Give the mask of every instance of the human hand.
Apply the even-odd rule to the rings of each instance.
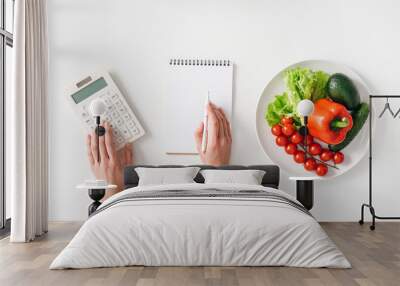
[[[123,171],[126,166],[133,164],[132,144],[126,144],[123,148],[118,151],[115,149],[112,128],[107,122],[103,125],[106,131],[104,136],[99,137],[99,145],[97,142],[96,134],[94,133],[87,135],[87,153],[91,169],[96,178],[99,179],[105,180],[110,184],[114,184],[118,186],[115,190],[107,190],[104,199],[118,192],[123,190],[124,186],[123,181]],[[98,159],[98,150],[100,150],[100,163]]]
[[[207,147],[205,151],[206,152],[202,152],[202,141],[204,125],[203,121],[196,130],[194,135],[197,149],[200,155],[201,161],[205,164],[216,166],[226,165],[229,164],[230,158],[232,140],[231,133],[230,124],[227,119],[222,109],[217,107],[214,104],[210,103],[207,106],[208,122]]]

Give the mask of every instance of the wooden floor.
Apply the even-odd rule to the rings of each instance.
[[[58,254],[81,226],[77,223],[50,223],[50,231],[46,236],[28,244],[10,244],[7,238],[0,241],[0,286],[35,285],[66,285],[70,286],[81,285],[165,285],[169,286],[188,285],[257,285],[347,285],[382,285],[386,286],[395,285],[400,285],[400,223],[379,222],[375,232],[370,231],[367,225],[361,226],[356,223],[322,223],[324,228],[351,262],[354,268],[348,270],[332,269],[311,269],[280,267],[132,267],[79,270],[48,270],[48,266],[54,258]]]

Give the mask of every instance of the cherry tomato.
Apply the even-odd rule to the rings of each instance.
[[[289,143],[288,138],[282,135],[278,136],[276,138],[276,144],[279,146],[284,147]]]
[[[320,144],[316,143],[313,143],[308,146],[308,152],[312,155],[317,155],[321,154],[322,150],[322,148]]]
[[[345,157],[344,158],[344,154],[340,152],[336,152],[333,156],[333,162],[334,160],[335,164],[339,164],[343,162]]]
[[[328,171],[328,167],[324,164],[318,164],[316,168],[316,174],[319,176],[324,176],[326,175]]]
[[[304,151],[300,151],[300,150],[296,152],[293,157],[294,157],[294,161],[297,163],[302,164],[305,162],[305,157],[306,159],[305,153]]]
[[[303,137],[304,139],[303,139],[306,144],[309,145],[312,143],[313,143],[313,138],[314,140],[313,136],[312,136],[308,134],[306,138],[304,138],[304,135]]]
[[[295,153],[297,150],[297,148],[295,144],[291,143],[290,143],[285,146],[285,150],[287,154],[291,155],[295,154]]]
[[[293,125],[292,125],[287,124],[283,126],[282,129],[282,133],[287,136],[291,136],[295,131],[295,129]]]
[[[282,134],[282,129],[280,125],[279,124],[275,124],[277,125],[274,125],[271,129],[272,134],[276,136],[278,136]]]
[[[305,161],[304,166],[304,168],[309,171],[312,171],[316,169],[317,165],[316,161],[314,159],[310,158],[309,158]]]
[[[293,123],[293,119],[290,117],[282,117],[280,122],[281,122],[282,125],[292,125]]]
[[[331,160],[333,157],[333,152],[329,150],[325,149],[323,149],[321,155],[320,153],[320,158],[321,160],[326,162],[327,161]]]
[[[290,141],[295,144],[298,144],[302,142],[303,140],[303,136],[298,132],[294,132],[294,134],[290,137]]]

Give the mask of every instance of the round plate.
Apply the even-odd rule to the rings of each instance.
[[[362,102],[368,102],[370,93],[367,87],[358,74],[348,67],[334,62],[322,60],[309,60],[294,64],[286,68],[275,76],[267,85],[262,94],[258,102],[256,114],[256,122],[257,134],[259,141],[265,153],[273,162],[279,166],[291,176],[297,176],[301,177],[308,176],[316,176],[315,172],[306,171],[302,165],[295,162],[292,155],[285,154],[284,148],[280,147],[275,144],[275,136],[271,133],[271,129],[265,119],[265,112],[268,104],[274,100],[276,94],[281,94],[286,90],[286,86],[284,82],[284,71],[298,66],[310,68],[315,71],[320,70],[327,72],[329,74],[338,73],[342,73],[348,76],[353,82],[358,90]],[[345,156],[345,162],[336,166],[340,169],[329,168],[329,173],[323,178],[330,178],[338,176],[346,172],[355,166],[362,158],[366,153],[368,149],[368,120],[357,136],[346,148],[342,150]]]

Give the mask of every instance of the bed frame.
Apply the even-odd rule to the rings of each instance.
[[[279,185],[280,175],[280,171],[278,166],[274,165],[252,165],[248,166],[238,165],[232,165],[217,167],[206,165],[187,165],[192,166],[200,167],[201,170],[208,169],[233,170],[246,170],[253,169],[267,171],[262,180],[262,186],[270,187],[278,189]],[[124,171],[124,185],[125,189],[134,187],[138,186],[139,178],[135,170],[136,167],[159,168],[176,168],[187,167],[183,165],[161,165],[157,166],[151,165],[133,165],[125,168]],[[195,182],[200,183],[204,183],[204,178],[199,172],[195,178]]]

